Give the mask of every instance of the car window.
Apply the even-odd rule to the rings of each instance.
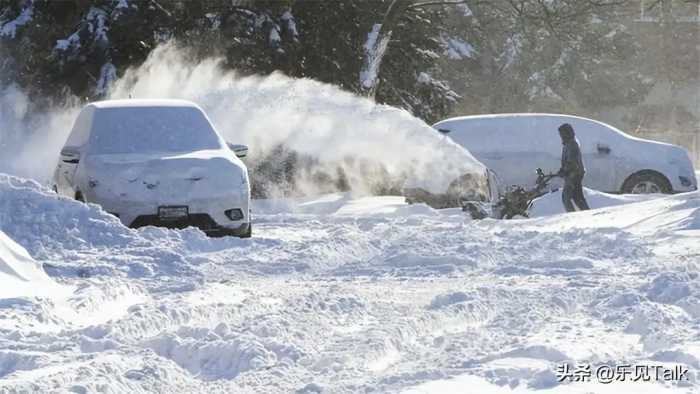
[[[614,130],[599,123],[584,119],[576,119],[572,124],[575,130],[577,138],[581,146],[581,150],[585,153],[597,153],[598,145],[605,146],[609,146],[622,138],[621,134]]]
[[[92,114],[92,108],[87,108],[80,112],[75,122],[72,130],[65,145],[72,147],[79,148],[86,144],[89,138],[90,134],[90,121]]]
[[[217,149],[221,147],[221,141],[208,120],[199,109],[190,107],[174,107],[139,107],[101,108],[95,113],[90,140],[90,151],[94,153],[113,154],[122,153],[165,153],[184,152],[209,149]]]
[[[435,125],[435,129],[450,129],[449,137],[472,152],[477,153],[502,152],[550,152],[555,153],[560,150],[560,141],[557,129],[561,122],[555,118],[545,117],[497,117],[495,118],[480,118],[464,119],[441,122]]]
[[[471,152],[478,153],[485,153],[492,152],[498,149],[502,145],[495,142],[501,140],[510,138],[510,131],[492,119],[477,119],[462,119],[458,120],[441,122],[433,126],[436,129],[440,129],[449,130],[448,137]]]

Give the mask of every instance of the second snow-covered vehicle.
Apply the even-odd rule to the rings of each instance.
[[[250,185],[246,165],[238,158],[247,155],[247,146],[226,143],[215,129],[201,108],[191,102],[179,100],[140,100],[130,99],[97,102],[89,104],[81,111],[63,148],[53,177],[54,188],[58,193],[86,202],[96,203],[119,218],[126,225],[133,227],[152,225],[179,228],[195,226],[210,235],[231,235],[250,238],[252,230],[249,209],[250,197]]]
[[[669,193],[693,191],[697,189],[697,183],[692,163],[686,150],[678,146],[634,137],[604,123],[576,116],[549,114],[500,114],[457,117],[438,122],[433,127],[467,149],[480,161],[496,173],[504,185],[532,185],[536,178],[530,168],[539,167],[548,172],[555,172],[560,168],[561,144],[557,129],[563,123],[571,124],[579,141],[586,169],[584,186],[601,191],[615,193]]]

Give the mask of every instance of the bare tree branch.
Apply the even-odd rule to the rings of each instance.
[[[466,0],[459,0],[455,1],[431,1],[419,3],[415,3],[408,6],[407,10],[429,6],[444,5],[453,5],[462,4],[466,3]]]

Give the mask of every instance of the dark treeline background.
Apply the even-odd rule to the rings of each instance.
[[[140,64],[156,45],[172,39],[191,49],[194,57],[224,56],[227,66],[243,74],[267,74],[277,70],[293,77],[310,77],[351,91],[375,96],[375,100],[404,108],[428,122],[456,114],[538,111],[573,113],[605,120],[628,131],[681,143],[696,153],[700,128],[700,46],[699,0],[536,0],[398,1],[398,11],[387,14],[395,0],[318,1],[228,0],[191,1],[173,0],[0,0],[0,87],[15,83],[28,92],[34,102],[63,97],[66,93],[97,100],[127,67]],[[393,29],[379,72],[376,92],[364,92],[360,77],[365,60],[368,35],[378,23]]]

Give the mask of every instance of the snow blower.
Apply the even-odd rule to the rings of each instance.
[[[496,203],[486,203],[474,201],[462,200],[461,203],[463,212],[468,212],[473,219],[483,219],[489,217],[499,219],[511,219],[517,216],[528,217],[528,211],[530,208],[533,200],[545,194],[550,181],[559,175],[555,174],[544,174],[541,168],[536,169],[537,176],[534,188],[527,190],[520,186],[514,185],[500,197]]]

